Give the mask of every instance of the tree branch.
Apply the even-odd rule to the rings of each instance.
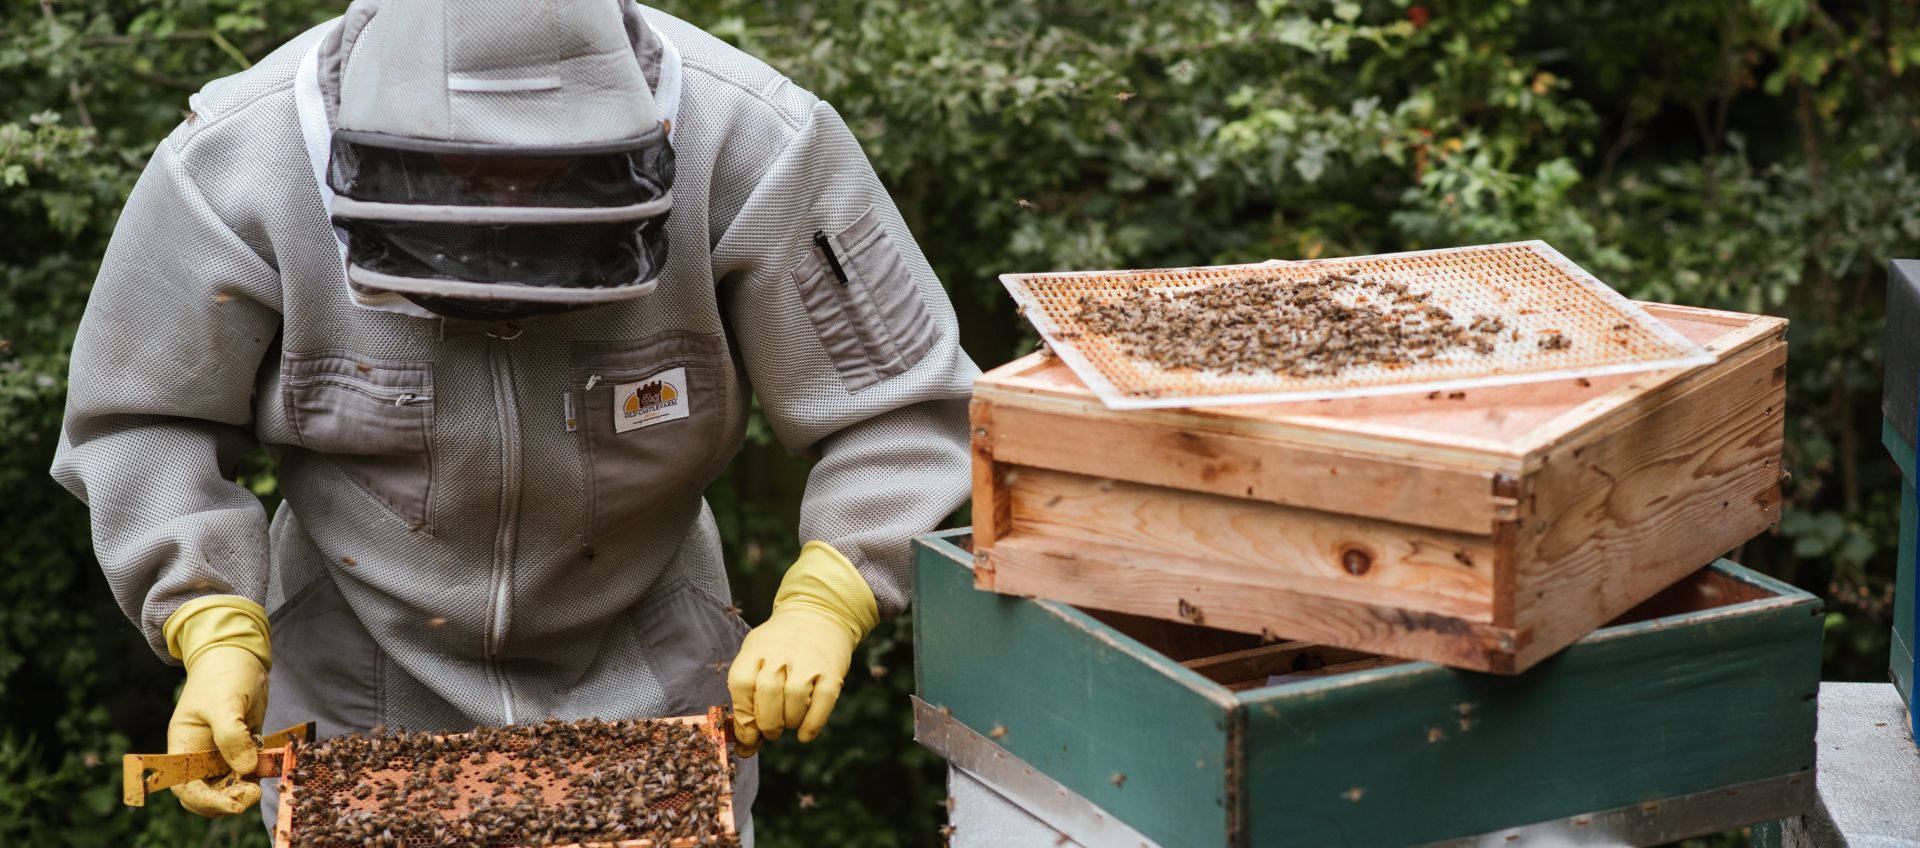
[[[90,36],[82,41],[85,46],[124,46],[153,43],[159,41],[193,41],[206,40],[211,32],[207,30],[178,30],[162,36],[139,37],[128,35],[108,35]]]
[[[1604,155],[1598,181],[1602,185],[1610,184],[1617,164],[1628,148],[1639,139],[1639,124],[1630,102],[1619,133]]]
[[[1793,83],[1796,94],[1796,108],[1803,150],[1808,162],[1810,180],[1816,196],[1824,196],[1826,186],[1824,162],[1818,135],[1817,112],[1814,106],[1812,90],[1805,80],[1796,78]]]
[[[219,48],[238,63],[243,71],[253,66],[251,60],[228,40],[217,30],[212,30],[207,33],[208,38]]]
[[[1821,31],[1833,40],[1836,52],[1843,63],[1847,65],[1856,75],[1863,85],[1870,86],[1876,99],[1883,99],[1887,94],[1884,78],[1871,74],[1848,47],[1848,37],[1833,19],[1820,5],[1816,0],[1808,2],[1809,17]]]
[[[85,104],[77,78],[70,77],[67,86],[69,95],[81,125],[90,130],[97,129]],[[60,23],[53,9],[53,0],[40,0],[40,7],[50,31]]]

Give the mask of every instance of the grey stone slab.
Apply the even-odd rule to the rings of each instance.
[[[948,789],[952,804],[948,825],[952,828],[948,844],[953,848],[987,848],[991,846],[1076,846],[1080,845],[1009,800],[963,769],[952,766],[949,770]]]
[[[1891,683],[1822,683],[1819,698],[1817,786],[1822,808],[1807,817],[1806,828],[1816,844],[1871,848],[1920,845],[1920,752],[1906,735],[1906,710]]]

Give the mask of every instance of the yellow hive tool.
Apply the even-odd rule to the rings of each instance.
[[[230,769],[218,750],[173,754],[126,754],[123,759],[123,801],[128,807],[143,807],[149,794],[166,788],[196,780],[219,778],[229,773]],[[315,723],[309,722],[268,735],[262,739],[257,766],[252,774],[242,776],[249,779],[279,776],[282,772],[283,757],[287,746],[294,740],[311,741],[315,734]]]

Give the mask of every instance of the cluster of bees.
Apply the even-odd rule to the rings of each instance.
[[[1327,376],[1366,365],[1409,365],[1457,350],[1492,355],[1505,334],[1516,342],[1520,335],[1497,316],[1481,315],[1464,322],[1431,301],[1431,292],[1416,291],[1400,281],[1382,281],[1333,273],[1300,281],[1249,276],[1183,292],[1150,291],[1119,299],[1080,298],[1076,320],[1088,331],[1109,337],[1130,355],[1165,369],[1186,369],[1233,375]]]
[[[718,755],[718,744],[702,726],[680,722],[582,720],[485,729],[449,736],[399,731],[337,737],[299,751],[292,776],[293,848],[400,848],[404,846],[447,846],[451,848],[518,848],[647,839],[659,845],[738,845],[738,839],[721,823],[722,796],[731,778],[729,765]]]

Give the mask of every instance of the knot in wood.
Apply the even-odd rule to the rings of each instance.
[[[1372,566],[1372,555],[1365,550],[1355,547],[1349,547],[1342,550],[1341,559],[1342,565],[1348,573],[1358,576],[1366,574]]]

